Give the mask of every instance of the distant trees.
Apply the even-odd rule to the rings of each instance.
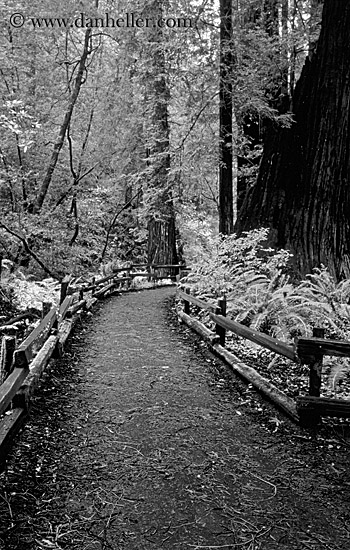
[[[279,10],[281,2],[244,0],[235,3],[221,0],[222,18],[215,2],[205,2],[200,6],[181,0],[172,3],[140,0],[138,7],[141,16],[162,17],[185,16],[192,19],[192,28],[79,28],[61,26],[13,29],[8,23],[12,7],[5,5],[0,64],[0,126],[2,133],[0,148],[0,212],[6,226],[21,237],[16,241],[4,230],[0,230],[0,248],[14,259],[25,238],[31,250],[59,272],[92,268],[102,261],[147,260],[162,263],[176,263],[175,233],[181,236],[182,212],[191,212],[222,233],[232,233],[235,205],[235,183],[237,158],[239,205],[254,180],[261,153],[261,144],[268,122],[288,122],[288,116],[279,109],[282,76],[288,63],[285,46],[297,32],[303,38],[294,43],[312,48],[313,38],[305,39],[299,23],[287,30],[286,10]],[[105,17],[105,7],[78,6],[70,0],[57,4],[33,0],[30,15],[76,19],[85,8],[86,15]],[[124,13],[135,9],[128,0],[121,0],[118,10]],[[24,10],[25,0],[18,0],[16,9]],[[291,0],[283,0],[283,6],[292,4]],[[270,15],[267,7],[275,6]],[[300,0],[298,6],[309,4]]]

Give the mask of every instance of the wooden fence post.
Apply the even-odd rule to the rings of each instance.
[[[309,395],[318,397],[320,396],[321,382],[322,369],[323,357],[322,353],[318,353],[320,354],[314,355],[313,359],[309,366],[310,370],[309,375]],[[313,328],[313,338],[324,338],[325,329],[321,328]]]
[[[131,267],[128,267],[126,270],[126,277],[128,277],[130,279],[130,275]],[[126,289],[128,290],[130,288],[131,284],[130,285],[130,281],[131,280],[127,280],[126,283]]]
[[[186,300],[184,300],[184,312],[185,314],[190,315],[190,302]],[[190,294],[190,290],[189,288],[185,288],[185,292],[186,294]]]
[[[322,369],[323,356],[322,352],[303,355],[298,352],[301,362],[309,366],[309,395],[315,397],[320,397]],[[301,426],[308,428],[312,428],[320,422],[321,414],[310,406],[304,409],[302,408],[298,410]],[[313,338],[324,338],[324,328],[313,328]]]
[[[43,319],[51,309],[52,307],[52,303],[50,302],[42,302],[42,307],[41,318]]]
[[[59,304],[60,306],[66,297],[70,280],[70,276],[68,275],[66,275],[61,282],[60,296],[60,300]]]
[[[83,298],[84,292],[83,288],[80,288],[79,293],[79,295],[78,300],[81,301],[85,298]]]
[[[4,336],[1,343],[0,362],[0,385],[3,383],[11,372],[12,368],[13,360],[13,355],[16,348],[16,337],[12,336]]]
[[[219,315],[226,316],[226,309],[227,305],[225,296],[221,297],[223,298],[218,299],[218,306],[215,311],[216,315]],[[225,342],[226,330],[222,327],[216,324],[216,334],[219,336],[220,340],[220,344],[221,346],[225,346]]]
[[[95,284],[96,278],[94,277],[92,277],[91,285],[93,286],[92,291],[92,296],[94,296],[95,292]]]

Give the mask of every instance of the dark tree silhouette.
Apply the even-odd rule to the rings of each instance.
[[[232,41],[232,4],[231,0],[220,0],[220,160],[219,183],[219,231],[224,234],[231,234],[233,231],[233,172],[232,167],[233,157],[232,126],[233,122],[232,113],[233,106],[232,91],[232,71],[234,63],[234,51]]]
[[[273,128],[267,133],[263,156],[257,181],[248,194],[241,209],[236,227],[237,233],[264,225],[271,228],[271,245],[288,248],[295,254],[297,267],[303,274],[321,263],[328,265],[333,273],[338,277],[350,276],[350,137],[349,133],[350,113],[350,3],[342,0],[325,0],[322,19],[321,34],[311,61],[307,59],[293,96],[293,111],[295,121],[290,128]]]

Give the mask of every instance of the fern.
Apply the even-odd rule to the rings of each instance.
[[[286,250],[277,251],[263,246],[267,236],[267,229],[253,230],[238,238],[234,235],[225,237],[220,236],[212,240],[201,260],[195,264],[186,281],[194,293],[210,301],[225,293],[227,297],[227,315],[238,321],[255,329],[264,331],[290,343],[297,336],[312,336],[312,327],[323,326],[326,330],[326,337],[341,339],[350,339],[350,280],[338,283],[324,266],[315,269],[297,284],[292,284],[287,272],[290,255]]]

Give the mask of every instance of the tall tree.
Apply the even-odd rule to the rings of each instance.
[[[234,61],[234,54],[232,42],[232,0],[220,0],[220,156],[219,179],[219,232],[225,234],[231,234],[233,231],[233,213],[234,209],[233,204],[233,101],[232,78],[232,72]]]
[[[144,193],[150,197],[150,203],[148,225],[148,263],[163,264],[173,264],[177,261],[175,227],[175,214],[170,177],[169,127],[168,108],[170,97],[166,74],[165,51],[165,40],[162,27],[154,26],[148,32],[147,70],[145,77],[145,88],[147,108],[147,132],[148,136],[147,153],[147,188]],[[152,0],[146,5],[144,13],[149,15],[154,21],[159,20],[163,17],[163,4],[158,0]]]
[[[350,276],[350,225],[349,221],[350,201],[350,44],[348,29],[350,22],[350,3],[339,0],[325,0],[324,5],[320,38],[315,52],[311,60],[307,59],[296,87],[293,102],[294,122],[290,128],[281,128],[271,131],[267,137],[258,179],[245,200],[237,225],[238,232],[260,226],[271,227],[271,243],[276,246],[289,248],[294,252],[297,266],[303,274],[321,263],[328,265],[337,277]]]

